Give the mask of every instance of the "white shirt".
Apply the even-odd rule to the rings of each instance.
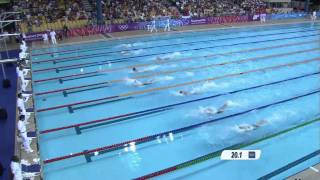
[[[42,35],[44,41],[48,41],[48,35],[46,33]]]
[[[51,31],[50,33],[50,37],[53,38],[55,38],[56,35],[55,31]]]
[[[17,127],[18,129],[21,133],[26,132],[26,126],[24,121],[19,120],[17,124]]]
[[[26,53],[24,52],[20,52],[19,55],[19,59],[27,58],[26,57]]]
[[[17,106],[24,112],[25,111],[25,107],[24,102],[22,98],[18,98],[17,101]]]
[[[29,91],[27,89],[30,82],[29,80],[22,79],[22,80],[21,84],[22,82],[21,87],[24,92],[25,91]],[[29,95],[29,97],[25,97],[24,103],[25,102],[27,102],[30,97]]]
[[[313,16],[317,16],[315,15],[317,14],[315,10],[313,13]]]
[[[24,79],[24,71],[19,69],[19,67],[17,67],[16,70],[18,77],[21,77],[19,78]]]
[[[22,52],[26,52],[27,48],[24,44],[22,44],[20,45],[20,49]]]
[[[24,78],[23,71],[22,71],[17,67],[16,69],[17,77],[21,79],[21,81],[24,81]]]
[[[21,180],[23,179],[22,175],[22,171],[20,163],[15,162],[11,162],[11,163],[10,165],[12,174],[14,174],[14,180]]]

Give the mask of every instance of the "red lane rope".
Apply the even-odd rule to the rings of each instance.
[[[292,78],[287,79],[259,85],[238,90],[226,92],[196,99],[181,102],[167,105],[149,109],[129,113],[110,117],[105,118],[96,120],[92,120],[87,122],[80,123],[72,125],[60,127],[45,130],[38,132],[41,134],[45,134],[58,131],[79,127],[87,125],[110,121],[119,122],[121,121],[121,118],[128,117],[128,118],[132,117],[133,118],[137,117],[141,117],[150,113],[157,112],[167,109],[171,109],[171,108],[191,103],[210,99],[215,98],[222,96],[226,94],[232,94],[240,92],[254,89],[272,85],[281,83],[306,77],[319,74],[320,72],[315,72],[317,73],[312,73]]]
[[[140,142],[146,141],[147,140],[153,137],[154,136],[145,136],[147,137],[140,138],[133,140],[126,141],[121,143],[111,145],[103,147],[90,150],[83,152],[81,152],[64,156],[50,159],[46,160],[43,161],[44,164],[46,164],[62,160],[67,159],[74,157],[80,156],[86,154],[95,153],[93,152],[98,152],[106,150],[109,150],[113,148],[117,148],[126,144],[128,144],[132,142],[136,142],[136,144]]]
[[[74,157],[92,153],[103,151],[107,151],[116,150],[126,146],[127,145],[133,142],[137,145],[146,142],[154,140],[158,137],[171,133],[175,134],[184,132],[193,129],[203,126],[203,125],[223,120],[228,118],[237,116],[249,113],[253,111],[258,110],[264,109],[271,106],[280,104],[297,99],[308,96],[313,95],[320,92],[320,89],[318,89],[301,95],[295,96],[288,99],[283,100],[271,103],[271,104],[264,105],[240,112],[222,117],[211,119],[207,121],[180,128],[163,132],[132,140],[130,140],[123,142],[103,147],[97,148],[91,150],[80,152],[74,154],[66,155],[59,157],[54,158],[43,161],[44,164],[46,164],[62,160],[68,159]]]
[[[114,96],[104,97],[102,98],[85,101],[74,103],[57,106],[37,110],[37,112],[41,112],[54,110],[77,105],[85,104],[93,102],[95,102],[103,100],[108,100],[117,98],[130,96],[135,95],[144,94],[144,93],[157,91],[174,88],[182,86],[185,86],[202,82],[210,81],[223,78],[235,76],[239,76],[239,75],[251,73],[264,70],[280,68],[281,67],[294,65],[299,64],[304,64],[308,62],[316,61],[320,61],[320,58],[312,58],[312,59],[291,63],[264,68],[247,71],[239,73],[230,74],[221,76],[204,79],[193,81],[186,82],[184,83],[161,87],[149,89],[138,91],[130,92]]]

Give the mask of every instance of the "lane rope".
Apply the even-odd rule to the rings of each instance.
[[[277,137],[306,126],[307,126],[320,121],[320,118],[314,120],[308,121],[301,124],[282,131],[275,133],[247,143],[245,142],[241,144],[239,144],[233,145],[211,153],[199,157],[179,164],[159,171],[155,172],[136,178],[134,179],[137,180],[144,180],[152,178],[169,173],[174,171],[183,169],[203,162],[221,156],[222,151],[231,149],[235,150],[244,148],[261,142]]]
[[[229,77],[236,77],[245,74],[255,73],[256,72],[276,69],[288,66],[291,66],[300,64],[304,64],[315,61],[319,61],[320,59],[320,58],[313,58],[311,59],[305,60],[297,62],[280,65],[263,68],[260,69],[256,69],[244,72],[229,74],[221,76],[214,77],[203,79],[191,81],[183,83],[166,86],[137,91],[130,92],[117,95],[104,97],[90,100],[67,104],[46,108],[38,109],[37,111],[38,113],[42,112],[55,110],[73,106],[91,103],[105,100],[109,100],[124,97],[138,95],[151,92],[155,92],[163,90],[171,89],[179,87],[188,86],[194,84],[216,80]]]
[[[232,51],[223,53],[211,54],[204,55],[198,56],[194,56],[185,58],[177,58],[172,60],[168,60],[164,59],[160,61],[156,60],[151,60],[151,63],[146,63],[131,65],[123,67],[114,68],[105,70],[94,71],[95,73],[104,72],[112,72],[125,69],[131,69],[134,67],[141,67],[155,65],[160,64],[164,64],[181,61],[186,61],[191,60],[195,58],[206,58],[216,56],[220,56],[232,54],[236,53],[251,52],[264,50],[269,49],[273,49],[277,48],[295,46],[297,45],[313,43],[318,42],[318,40],[309,40],[311,41],[306,41],[294,43],[289,43],[281,45],[263,47],[259,48],[246,49],[238,51]],[[79,67],[74,67],[74,65],[64,65],[66,66],[61,66],[50,68],[48,68],[33,70],[33,73],[39,73],[49,71],[55,71],[58,73],[62,71],[72,70],[75,69],[79,69]],[[87,72],[90,73],[92,72]]]
[[[151,78],[156,76],[165,75],[181,72],[195,71],[201,69],[211,68],[214,67],[219,66],[219,67],[231,64],[236,64],[248,62],[252,61],[256,61],[265,60],[276,57],[290,56],[292,55],[315,51],[320,50],[320,48],[315,48],[311,49],[298,51],[295,51],[287,53],[274,54],[265,56],[251,58],[233,61],[218,63],[214,63],[201,66],[191,67],[173,70],[165,71],[160,71],[152,73],[145,75],[138,75],[130,77],[130,78],[134,79],[138,79]],[[125,81],[125,79],[113,79],[115,80],[110,80],[99,83],[87,84],[88,85],[77,86],[59,89],[36,93],[35,95],[45,95],[55,93],[82,88],[106,84],[110,84],[117,83]],[[67,79],[67,81],[76,80],[77,78],[75,79]],[[58,78],[59,80],[64,81],[62,76],[61,78]],[[47,81],[42,81],[40,80],[36,83],[42,82],[46,82]],[[87,76],[83,77],[81,78],[87,78],[85,77]],[[56,80],[58,79],[53,79]]]
[[[165,135],[182,133],[202,126],[211,123],[233,117],[238,116],[249,113],[253,111],[255,111],[267,108],[271,106],[272,106],[284,103],[295,100],[301,98],[319,93],[320,91],[319,89],[318,89],[307,93],[283,100],[279,101],[269,104],[254,108],[248,110],[218,118],[213,119],[192,125],[172,130],[163,132],[156,134],[143,137],[132,140],[130,140],[123,142],[111,145],[93,149],[82,152],[73,153],[71,154],[53,158],[49,159],[43,161],[44,164],[47,164],[63,160],[69,159],[75,157],[98,152],[103,151],[109,151],[107,152],[113,151],[124,148],[126,144],[127,145],[133,142],[137,145],[157,139],[157,137],[160,137]]]
[[[307,77],[315,75],[319,75],[320,71],[316,72],[307,74],[295,77],[282,80],[264,84],[259,85],[247,88],[237,90],[233,91],[225,92],[218,94],[201,98],[196,99],[168,105],[149,109],[130,113],[114,116],[96,120],[94,120],[82,123],[74,124],[72,125],[55,128],[45,130],[38,132],[41,134],[45,134],[63,130],[90,125],[99,123],[108,122],[116,123],[124,121],[125,120],[130,120],[137,117],[141,117],[145,115],[145,113],[149,113],[158,112],[159,110],[172,108],[196,102],[210,99],[215,98],[229,94],[234,94],[236,93],[268,86],[298,79]],[[127,118],[125,119],[123,120],[123,118]]]

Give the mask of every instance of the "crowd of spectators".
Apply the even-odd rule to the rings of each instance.
[[[242,9],[239,4],[233,2],[235,1],[232,0],[172,0],[174,3],[178,8],[184,17],[185,16],[197,17],[214,16],[221,15],[240,14],[245,13]]]
[[[244,9],[245,11],[253,13],[256,12],[260,12],[261,10],[266,8],[266,5],[264,1],[260,0],[244,0],[241,5]]]
[[[104,3],[103,10],[103,15],[106,20],[108,20],[112,21],[116,19],[122,19],[126,22],[141,21],[150,20],[154,17],[159,16],[166,16],[177,17],[181,16],[177,8],[170,2],[166,0],[137,0],[133,1],[125,0],[108,0]]]
[[[173,18],[177,18],[183,16],[198,17],[241,14],[248,13],[254,13],[265,7],[263,0],[133,0],[102,0],[102,13],[104,20],[108,21],[112,23],[119,18],[125,22],[132,22],[149,20],[159,16],[169,16]],[[87,0],[93,8],[90,10],[84,8],[83,0],[18,0],[13,5],[13,10],[24,12],[20,18],[30,26],[41,26],[41,24],[55,22],[59,20],[63,22],[66,21],[82,19],[86,19],[90,20],[95,18],[96,14],[96,0]]]
[[[88,13],[84,10],[82,5],[81,0],[70,0],[66,1],[56,0],[23,0],[19,1],[16,1],[13,6],[13,11],[21,11],[22,13],[19,18],[26,22],[30,26],[34,25],[38,27],[45,23],[50,23],[55,22],[58,20],[64,21],[73,20],[84,19],[88,18]]]

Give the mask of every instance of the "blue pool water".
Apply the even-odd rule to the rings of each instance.
[[[32,65],[37,123],[39,133],[40,155],[44,163],[44,178],[52,179],[132,179],[176,165],[236,144],[248,142],[279,132],[319,117],[320,99],[319,95],[320,85],[319,79],[320,65],[320,24],[305,24],[297,24],[191,32],[103,41],[32,50]],[[213,173],[216,179],[257,179],[319,149],[319,123],[315,122],[284,134],[249,146],[244,149],[260,149],[262,153],[261,159],[256,161],[222,161],[218,157],[157,177],[164,179],[210,179]],[[124,143],[117,148],[90,154],[91,163],[82,155],[47,163],[45,161],[115,144],[147,137],[148,140],[141,143]],[[317,156],[285,172],[276,175],[274,179],[287,177],[319,162],[320,158]],[[239,131],[238,125],[253,124],[264,119],[266,124],[255,130],[247,132]],[[217,109],[226,103],[230,104],[223,113],[212,115],[203,114],[201,109],[208,107]],[[133,86],[130,79],[153,83],[145,86]],[[186,96],[178,95],[180,90],[194,93]],[[90,122],[76,129],[74,124]],[[131,67],[136,67],[139,72],[133,72]],[[97,123],[91,123],[96,120],[102,120]],[[49,132],[56,128],[63,128]]]

